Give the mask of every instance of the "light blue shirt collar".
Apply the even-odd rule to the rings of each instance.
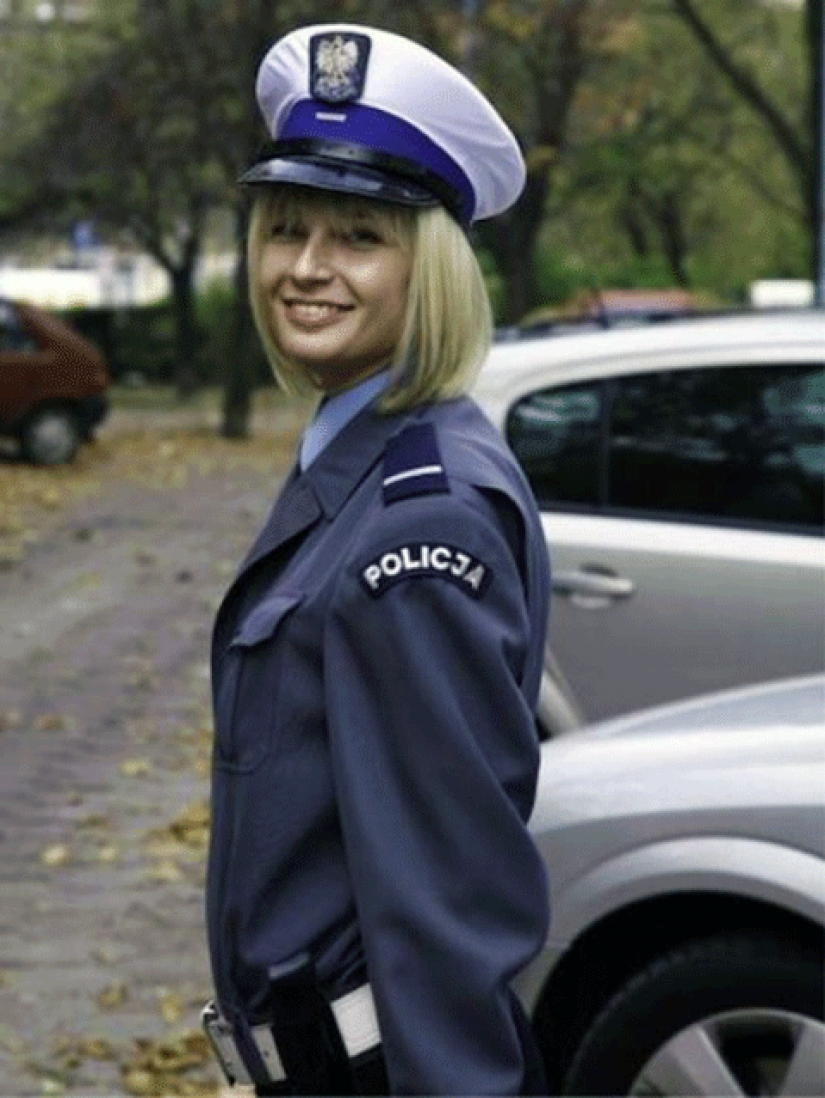
[[[386,369],[369,376],[359,383],[326,399],[320,406],[313,421],[307,427],[302,438],[299,454],[299,465],[302,472],[309,466],[335,437],[353,418],[386,389],[390,380],[390,370]]]

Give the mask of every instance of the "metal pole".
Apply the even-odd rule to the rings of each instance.
[[[814,37],[814,69],[812,85],[813,95],[813,183],[815,191],[814,248],[814,305],[819,308],[825,308],[825,17],[823,13],[822,0],[809,0],[811,18],[810,27]]]

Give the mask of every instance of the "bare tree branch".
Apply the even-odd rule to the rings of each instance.
[[[746,70],[737,64],[708,24],[700,15],[693,0],[672,0],[673,6],[691,29],[710,57],[740,95],[761,117],[773,133],[780,147],[797,174],[804,180],[810,169],[810,160],[807,148],[785,116]]]

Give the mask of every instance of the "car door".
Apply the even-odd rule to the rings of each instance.
[[[37,341],[22,322],[18,309],[11,302],[0,300],[0,427],[13,427],[40,395],[41,382],[38,375],[48,360],[48,350],[39,346]]]
[[[803,362],[655,370],[533,391],[511,408],[506,425],[508,439],[528,475],[541,508],[554,570],[550,644],[586,718],[592,720],[733,685],[811,672],[825,667],[825,558],[822,535],[825,456],[825,379],[821,363]]]

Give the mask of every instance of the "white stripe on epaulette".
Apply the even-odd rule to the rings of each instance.
[[[415,477],[438,474],[444,471],[442,465],[429,465],[398,473],[385,478],[382,485],[387,486],[400,481]]]

